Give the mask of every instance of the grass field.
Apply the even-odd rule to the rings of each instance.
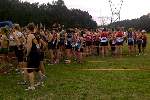
[[[17,85],[17,82],[21,79],[20,75],[15,74],[13,71],[10,75],[0,76],[0,100],[150,100],[150,47],[148,43],[147,54],[148,55],[134,56],[125,56],[122,58],[118,59],[110,57],[105,58],[97,57],[90,57],[86,59],[85,63],[81,64],[79,64],[73,63],[69,65],[63,64],[56,65],[46,66],[47,75],[47,79],[44,87],[40,87],[34,91],[25,91],[25,86],[19,85]],[[112,70],[98,70],[100,69],[114,69]],[[98,69],[96,70],[86,70],[88,69]],[[127,48],[124,48],[125,53]],[[123,70],[117,70],[119,69],[125,69]],[[133,69],[131,70],[126,70],[128,69]]]

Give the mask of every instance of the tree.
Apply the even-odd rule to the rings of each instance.
[[[120,21],[113,23],[112,22],[109,26],[108,24],[108,27],[118,27],[116,26],[124,27],[128,29],[129,28],[134,28],[138,30],[140,30],[144,29],[149,32],[150,32],[150,18],[149,14],[145,15],[144,15],[139,18],[130,20],[126,20]]]
[[[32,3],[32,4],[28,2],[22,2],[18,0],[0,0],[0,20],[10,20],[14,22],[14,23],[18,23],[23,26],[27,25],[29,22],[33,22],[37,24],[39,24],[41,23],[47,26],[47,27],[52,26],[53,23],[59,23],[63,25],[65,25],[66,28],[71,27],[81,27],[86,28],[84,27],[89,27],[94,28],[92,27],[97,27],[97,23],[94,21],[93,20],[91,16],[88,12],[82,11],[78,9],[71,9],[71,10],[67,8],[63,0],[53,1],[52,4],[48,3],[46,4]]]

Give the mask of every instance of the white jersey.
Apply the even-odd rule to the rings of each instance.
[[[18,38],[20,38],[24,35],[20,32],[17,32],[16,34]]]
[[[9,36],[9,46],[16,46],[17,44],[13,35],[11,33]]]

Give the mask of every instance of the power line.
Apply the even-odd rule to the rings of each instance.
[[[120,14],[122,7],[124,1],[122,0],[120,0],[120,3],[118,8],[114,5],[113,4],[112,0],[107,1],[109,2],[111,13],[112,14],[111,17],[111,23],[115,22],[120,21]]]

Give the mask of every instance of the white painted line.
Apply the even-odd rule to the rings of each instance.
[[[140,70],[150,71],[150,69],[82,69],[80,70],[89,71],[142,71]]]
[[[94,63],[103,62],[107,62],[105,61],[89,61],[87,62]]]
[[[23,69],[39,69],[37,68],[20,68]]]

